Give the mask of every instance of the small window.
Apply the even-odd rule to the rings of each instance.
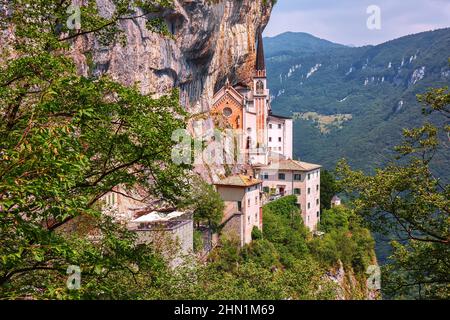
[[[115,193],[113,192],[109,194],[106,198],[106,203],[111,206],[113,206],[115,203]]]
[[[279,173],[278,175],[278,179],[281,180],[285,180],[285,174],[283,173]]]
[[[270,192],[270,188],[268,187],[263,187],[263,192],[265,193],[269,193]]]
[[[255,197],[255,205],[258,205],[258,197]]]
[[[294,191],[295,196],[296,195],[300,195],[301,193],[301,189],[299,188],[295,188]]]
[[[249,198],[248,200],[248,206],[252,205],[251,204],[251,202]]]
[[[256,94],[261,95],[265,94],[264,93],[264,83],[260,80],[259,80],[256,85]]]
[[[308,201],[308,206],[307,206],[309,210],[311,207],[311,205]]]
[[[272,129],[272,124],[269,124],[269,129]]]
[[[269,137],[269,142],[272,142],[272,137]]]
[[[316,185],[316,191],[319,191],[319,185]]]
[[[282,129],[282,124],[278,124],[278,129]]]
[[[317,218],[320,218],[320,213],[321,212],[317,211]]]
[[[310,180],[311,176],[311,174],[308,174],[308,180]]]
[[[250,216],[248,216],[248,221],[250,224]]]
[[[263,180],[269,180],[269,174],[268,173],[264,173],[263,176]]]
[[[279,142],[282,142],[282,138],[280,136],[278,139]]]
[[[278,148],[280,152],[282,149],[281,147]]]
[[[311,194],[311,189],[309,187],[307,192],[309,196],[310,192]]]
[[[316,205],[319,205],[319,199],[316,199]]]
[[[301,181],[301,174],[294,174],[294,180],[297,181]]]
[[[239,200],[237,204],[238,208],[238,211],[241,212],[242,210],[242,202],[240,201]]]

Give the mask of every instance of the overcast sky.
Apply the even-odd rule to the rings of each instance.
[[[287,31],[306,32],[327,40],[347,45],[356,45],[377,44],[406,35],[450,26],[450,0],[279,0],[273,11],[270,22],[265,31],[265,36],[273,36]],[[381,30],[370,30],[367,26],[367,21],[370,15],[366,12],[369,5],[377,5],[381,11]]]

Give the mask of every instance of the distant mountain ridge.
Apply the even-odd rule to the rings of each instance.
[[[264,39],[265,43],[266,57],[268,58],[285,53],[294,55],[315,53],[321,51],[330,50],[340,48],[345,48],[346,46],[323,39],[318,38],[310,34],[301,32],[286,32],[277,36]]]
[[[384,164],[392,154],[392,147],[400,141],[402,128],[420,125],[426,118],[421,115],[421,105],[417,102],[416,95],[424,92],[431,87],[450,86],[450,71],[448,59],[450,55],[450,28],[446,28],[407,36],[375,46],[351,47],[338,44],[303,33],[287,33],[274,37],[265,39],[268,72],[272,98],[272,107],[276,113],[287,115],[301,113],[294,127],[294,154],[304,160],[323,164],[327,168],[332,169],[340,158],[347,158],[351,164],[366,171]],[[443,151],[437,157],[437,173],[448,178],[449,157]],[[430,117],[431,122],[442,121],[436,117]]]

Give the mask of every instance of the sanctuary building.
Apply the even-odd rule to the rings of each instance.
[[[229,177],[215,183],[216,188],[226,202],[227,208],[233,208],[232,213],[228,212],[224,216],[224,222],[232,216],[239,217],[238,230],[243,230],[240,237],[241,243],[248,243],[251,232],[250,227],[263,228],[262,206],[269,201],[288,195],[295,195],[305,224],[311,231],[315,231],[320,220],[320,165],[312,164],[293,160],[293,122],[292,118],[277,115],[272,112],[266,70],[262,35],[259,32],[255,67],[250,87],[241,83],[232,86],[228,80],[223,88],[217,91],[213,98],[211,113],[214,117],[220,117],[226,121],[228,126],[237,132],[239,154],[243,156],[243,161],[246,167],[246,176],[240,175]],[[254,192],[255,187],[259,187],[260,200],[256,200],[253,193],[250,200],[245,197],[246,192]],[[243,181],[253,181],[252,187],[246,185]],[[260,206],[248,210],[253,206]]]

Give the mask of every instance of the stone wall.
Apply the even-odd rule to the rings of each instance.
[[[221,233],[223,237],[229,240],[236,241],[238,241],[241,245],[245,244],[243,242],[243,220],[244,216],[245,215],[241,214],[236,213],[238,214],[233,215],[227,222],[223,228]]]
[[[169,227],[162,225],[160,227],[156,226],[150,230],[136,230],[138,237],[138,243],[149,244],[159,252],[164,255],[172,267],[176,267],[183,263],[185,257],[193,253],[193,220],[188,220],[184,221],[180,221],[173,226]]]

